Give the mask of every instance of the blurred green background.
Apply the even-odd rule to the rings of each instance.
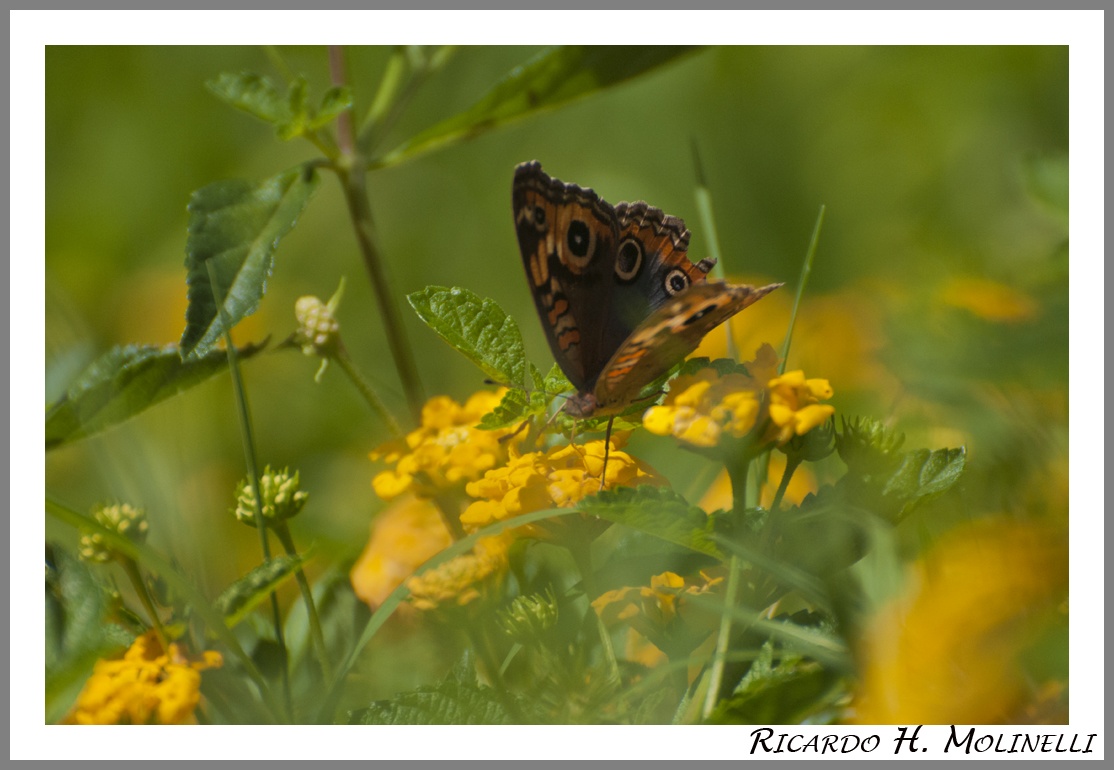
[[[1068,56],[1067,47],[731,47],[699,50],[639,79],[368,176],[381,250],[399,296],[431,284],[458,285],[494,299],[521,324],[532,360],[544,370],[551,364],[522,271],[509,208],[514,164],[537,158],[551,175],[595,189],[610,202],[642,199],[688,221],[694,259],[709,251],[694,199],[693,142],[698,145],[714,207],[726,274],[734,280],[780,280],[790,284],[737,319],[744,359],[764,340],[779,346],[819,206],[827,213],[788,366],[831,380],[838,414],[883,417],[908,434],[907,447],[968,445],[971,463],[964,506],[914,523],[921,533],[986,513],[1067,517],[1067,226]],[[51,403],[90,360],[117,343],[175,343],[184,329],[186,205],[190,192],[220,178],[262,179],[316,155],[308,142],[279,142],[267,126],[219,102],[203,85],[223,72],[254,71],[282,81],[275,62],[307,77],[315,95],[329,86],[325,48],[47,47],[46,397]],[[228,512],[244,463],[228,378],[224,375],[100,435],[50,452],[46,459],[47,490],[80,509],[115,498],[149,509],[152,543],[177,559],[211,596],[259,561],[257,534],[235,524]],[[260,355],[245,366],[261,461],[298,468],[312,501],[293,526],[300,543],[313,542],[341,561],[356,556],[380,503],[369,488],[375,468],[366,455],[388,435],[337,369],[315,385],[316,362],[289,351]],[[343,275],[349,280],[339,315],[347,348],[398,415],[406,409],[339,187],[328,174],[295,230],[281,242],[261,310],[236,330],[236,340],[284,339],[294,328],[293,301],[306,293],[328,298]],[[473,104],[503,75],[539,52],[525,47],[466,47],[416,94],[388,147]],[[402,305],[426,390],[462,399],[483,386],[482,373],[438,340]],[[659,440],[637,442],[638,452],[698,499],[708,464]],[[385,48],[351,48],[346,52],[359,115],[367,110],[390,51]],[[70,543],[74,534],[48,521],[48,537]]]

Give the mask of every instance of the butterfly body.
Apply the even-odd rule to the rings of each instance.
[[[554,358],[578,392],[567,400],[565,411],[576,418],[616,414],[629,405],[642,389],[694,350],[708,332],[782,284],[759,287],[706,281],[714,260],[690,261],[686,253],[690,235],[683,221],[643,202],[609,204],[589,189],[551,179],[535,160],[516,167],[512,195],[517,237],[532,295]]]

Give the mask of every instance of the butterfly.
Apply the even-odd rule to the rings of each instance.
[[[547,175],[536,160],[516,166],[512,194],[516,231],[527,278],[548,343],[558,364],[578,392],[567,400],[563,411],[574,417],[615,415],[634,402],[644,388],[693,351],[711,330],[783,284],[775,283],[760,287],[706,281],[715,261],[708,258],[694,264],[686,255],[690,234],[683,221],[643,202],[608,204],[591,189],[564,183]]]

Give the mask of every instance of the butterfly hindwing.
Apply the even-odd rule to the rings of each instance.
[[[614,209],[591,190],[550,178],[535,161],[521,164],[516,168],[512,195],[517,237],[530,286],[546,337],[556,360],[571,382],[581,391],[589,387],[615,349],[605,342],[608,310],[614,286],[615,249],[619,234]]]

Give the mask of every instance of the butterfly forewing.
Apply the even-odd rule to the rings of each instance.
[[[604,413],[624,407],[641,388],[663,374],[697,348],[702,340],[710,331],[773,290],[780,287],[780,283],[760,287],[701,282],[661,306],[631,333],[608,362],[597,381],[594,393],[598,411]]]
[[[536,161],[519,165],[516,169],[512,194],[517,236],[532,294],[554,357],[571,382],[580,390],[588,389],[615,348],[606,342],[607,314],[614,286],[615,249],[619,234],[614,209],[591,190],[550,178]]]

